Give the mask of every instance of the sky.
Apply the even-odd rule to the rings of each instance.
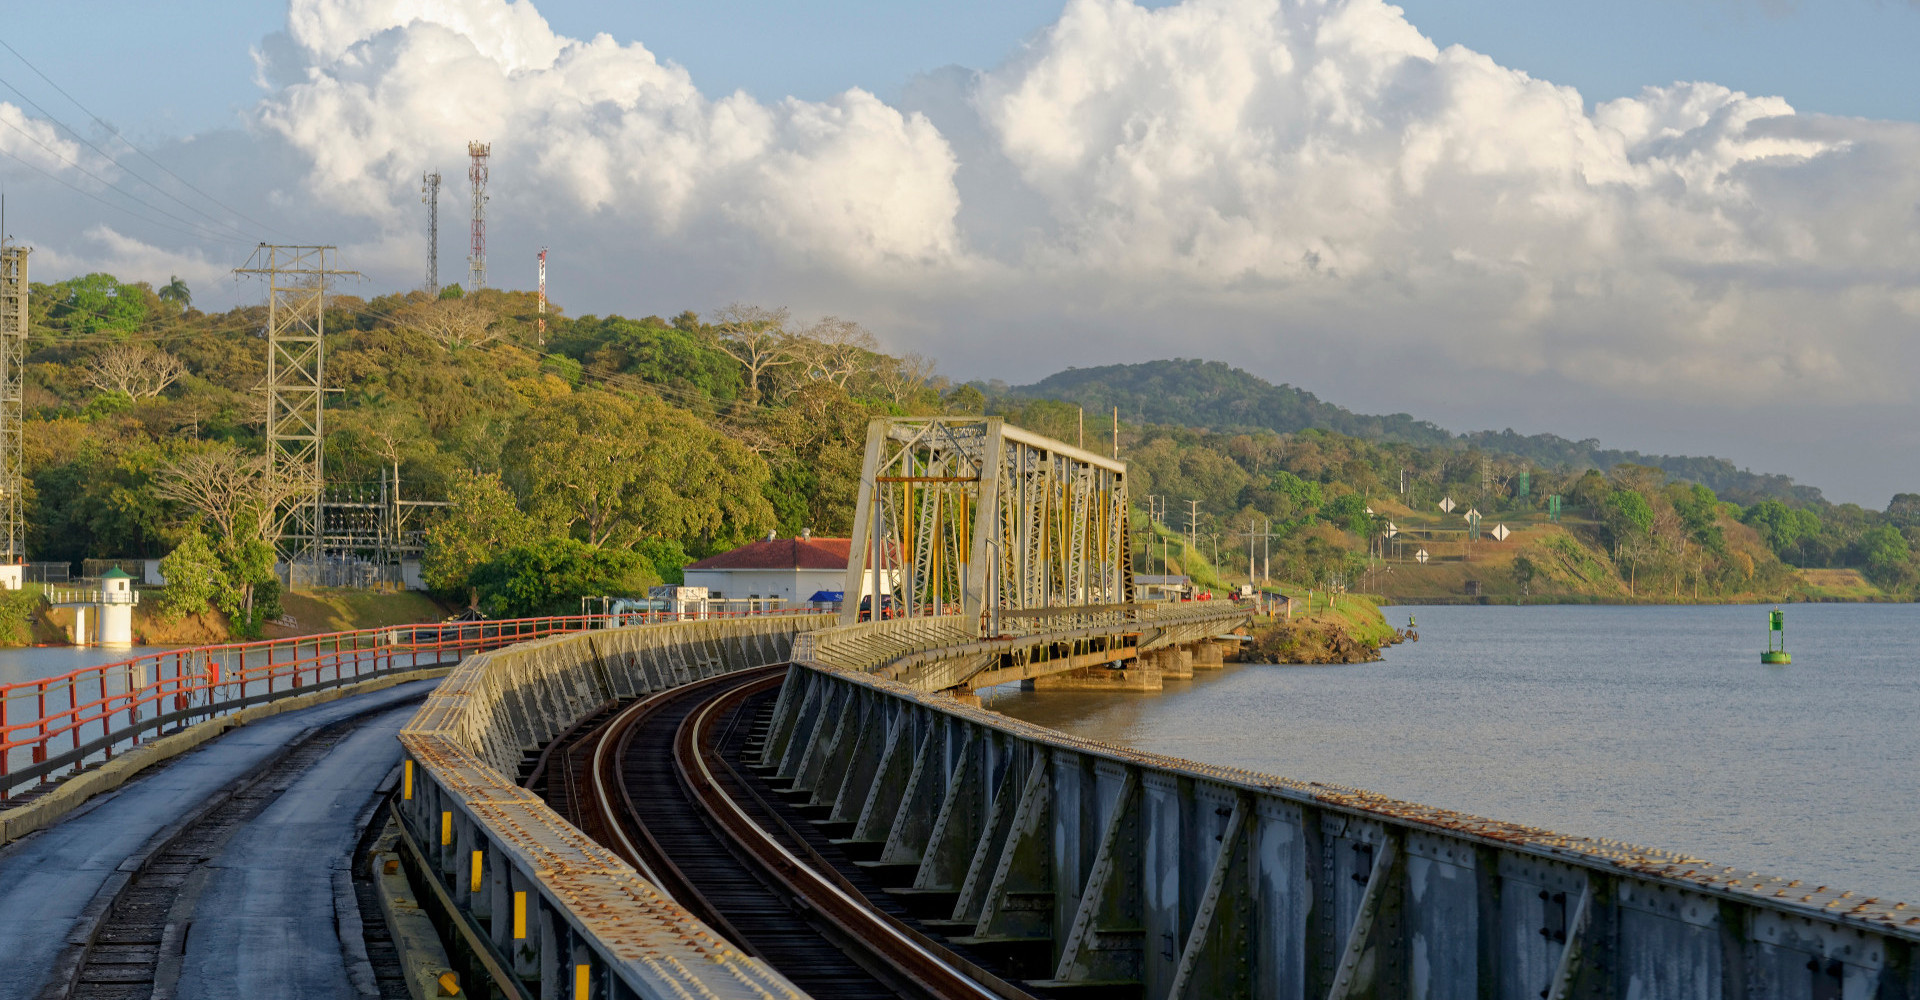
[[[442,172],[441,280],[464,278],[467,140],[491,140],[490,283],[530,287],[536,248],[552,246],[549,292],[569,313],[667,314],[747,300],[860,319],[891,349],[932,355],[949,377],[1032,381],[1060,368],[1174,356],[1218,358],[1364,412],[1408,412],[1452,428],[1545,431],[1651,452],[1711,454],[1823,487],[1830,498],[1883,508],[1892,492],[1920,490],[1920,349],[1920,5],[1899,0],[1694,0],[1534,3],[1511,0],[1234,0],[1029,2],[609,3],[578,0],[297,0],[287,3],[78,1],[9,12],[0,49],[0,182],[8,193],[7,232],[33,246],[37,281],[106,269],[127,280],[187,279],[204,307],[257,301],[261,289],[230,274],[257,241],[334,243],[365,294],[418,285],[425,274],[421,171]]]

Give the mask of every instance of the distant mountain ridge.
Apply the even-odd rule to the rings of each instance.
[[[1057,400],[1100,411],[1116,406],[1133,420],[1232,432],[1266,429],[1285,434],[1316,428],[1368,440],[1402,442],[1417,445],[1468,448],[1513,456],[1545,466],[1593,466],[1604,471],[1625,462],[1661,468],[1676,478],[1702,483],[1724,498],[1747,505],[1767,497],[1797,504],[1824,503],[1820,489],[1795,483],[1789,476],[1750,472],[1718,457],[1652,455],[1629,450],[1603,449],[1597,439],[1571,440],[1552,434],[1521,435],[1511,430],[1457,434],[1408,414],[1361,415],[1288,384],[1276,384],[1222,362],[1183,358],[1142,363],[1066,369],[1030,385],[1009,387],[1006,393],[1017,398]]]

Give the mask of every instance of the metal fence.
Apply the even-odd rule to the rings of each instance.
[[[0,685],[0,801],[12,796],[18,787],[46,782],[132,747],[156,732],[230,713],[252,705],[408,670],[457,662],[462,656],[550,635],[600,628],[689,619],[695,615],[654,612],[609,616],[593,615],[409,625],[170,650],[77,670],[59,676]],[[745,617],[746,612],[705,614],[704,618]]]

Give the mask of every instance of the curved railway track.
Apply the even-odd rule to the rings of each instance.
[[[821,998],[912,997],[927,1000],[1020,1000],[1031,995],[992,974],[880,906],[819,853],[812,838],[791,824],[771,801],[724,758],[723,747],[736,743],[749,705],[780,685],[785,667],[772,667],[715,677],[616,706],[607,706],[552,742],[533,762],[525,784],[539,791],[581,829],[634,865],[644,876],[742,949],[767,962],[808,993]]]

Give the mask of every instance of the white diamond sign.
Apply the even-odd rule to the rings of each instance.
[[[1387,524],[1385,533],[1387,537],[1394,537],[1398,532],[1397,526],[1393,522],[1389,521]]]
[[[1423,547],[1415,553],[1415,559],[1424,565],[1430,558],[1429,553]]]
[[[1463,517],[1470,523],[1476,523],[1482,518],[1477,509],[1470,508]]]
[[[1456,506],[1450,497],[1442,500],[1438,505],[1444,513],[1450,513]]]
[[[1496,540],[1503,541],[1511,534],[1510,530],[1503,524],[1496,526],[1491,533]]]
[[[1375,513],[1373,509],[1368,505],[1365,509],[1365,513],[1371,515]]]

